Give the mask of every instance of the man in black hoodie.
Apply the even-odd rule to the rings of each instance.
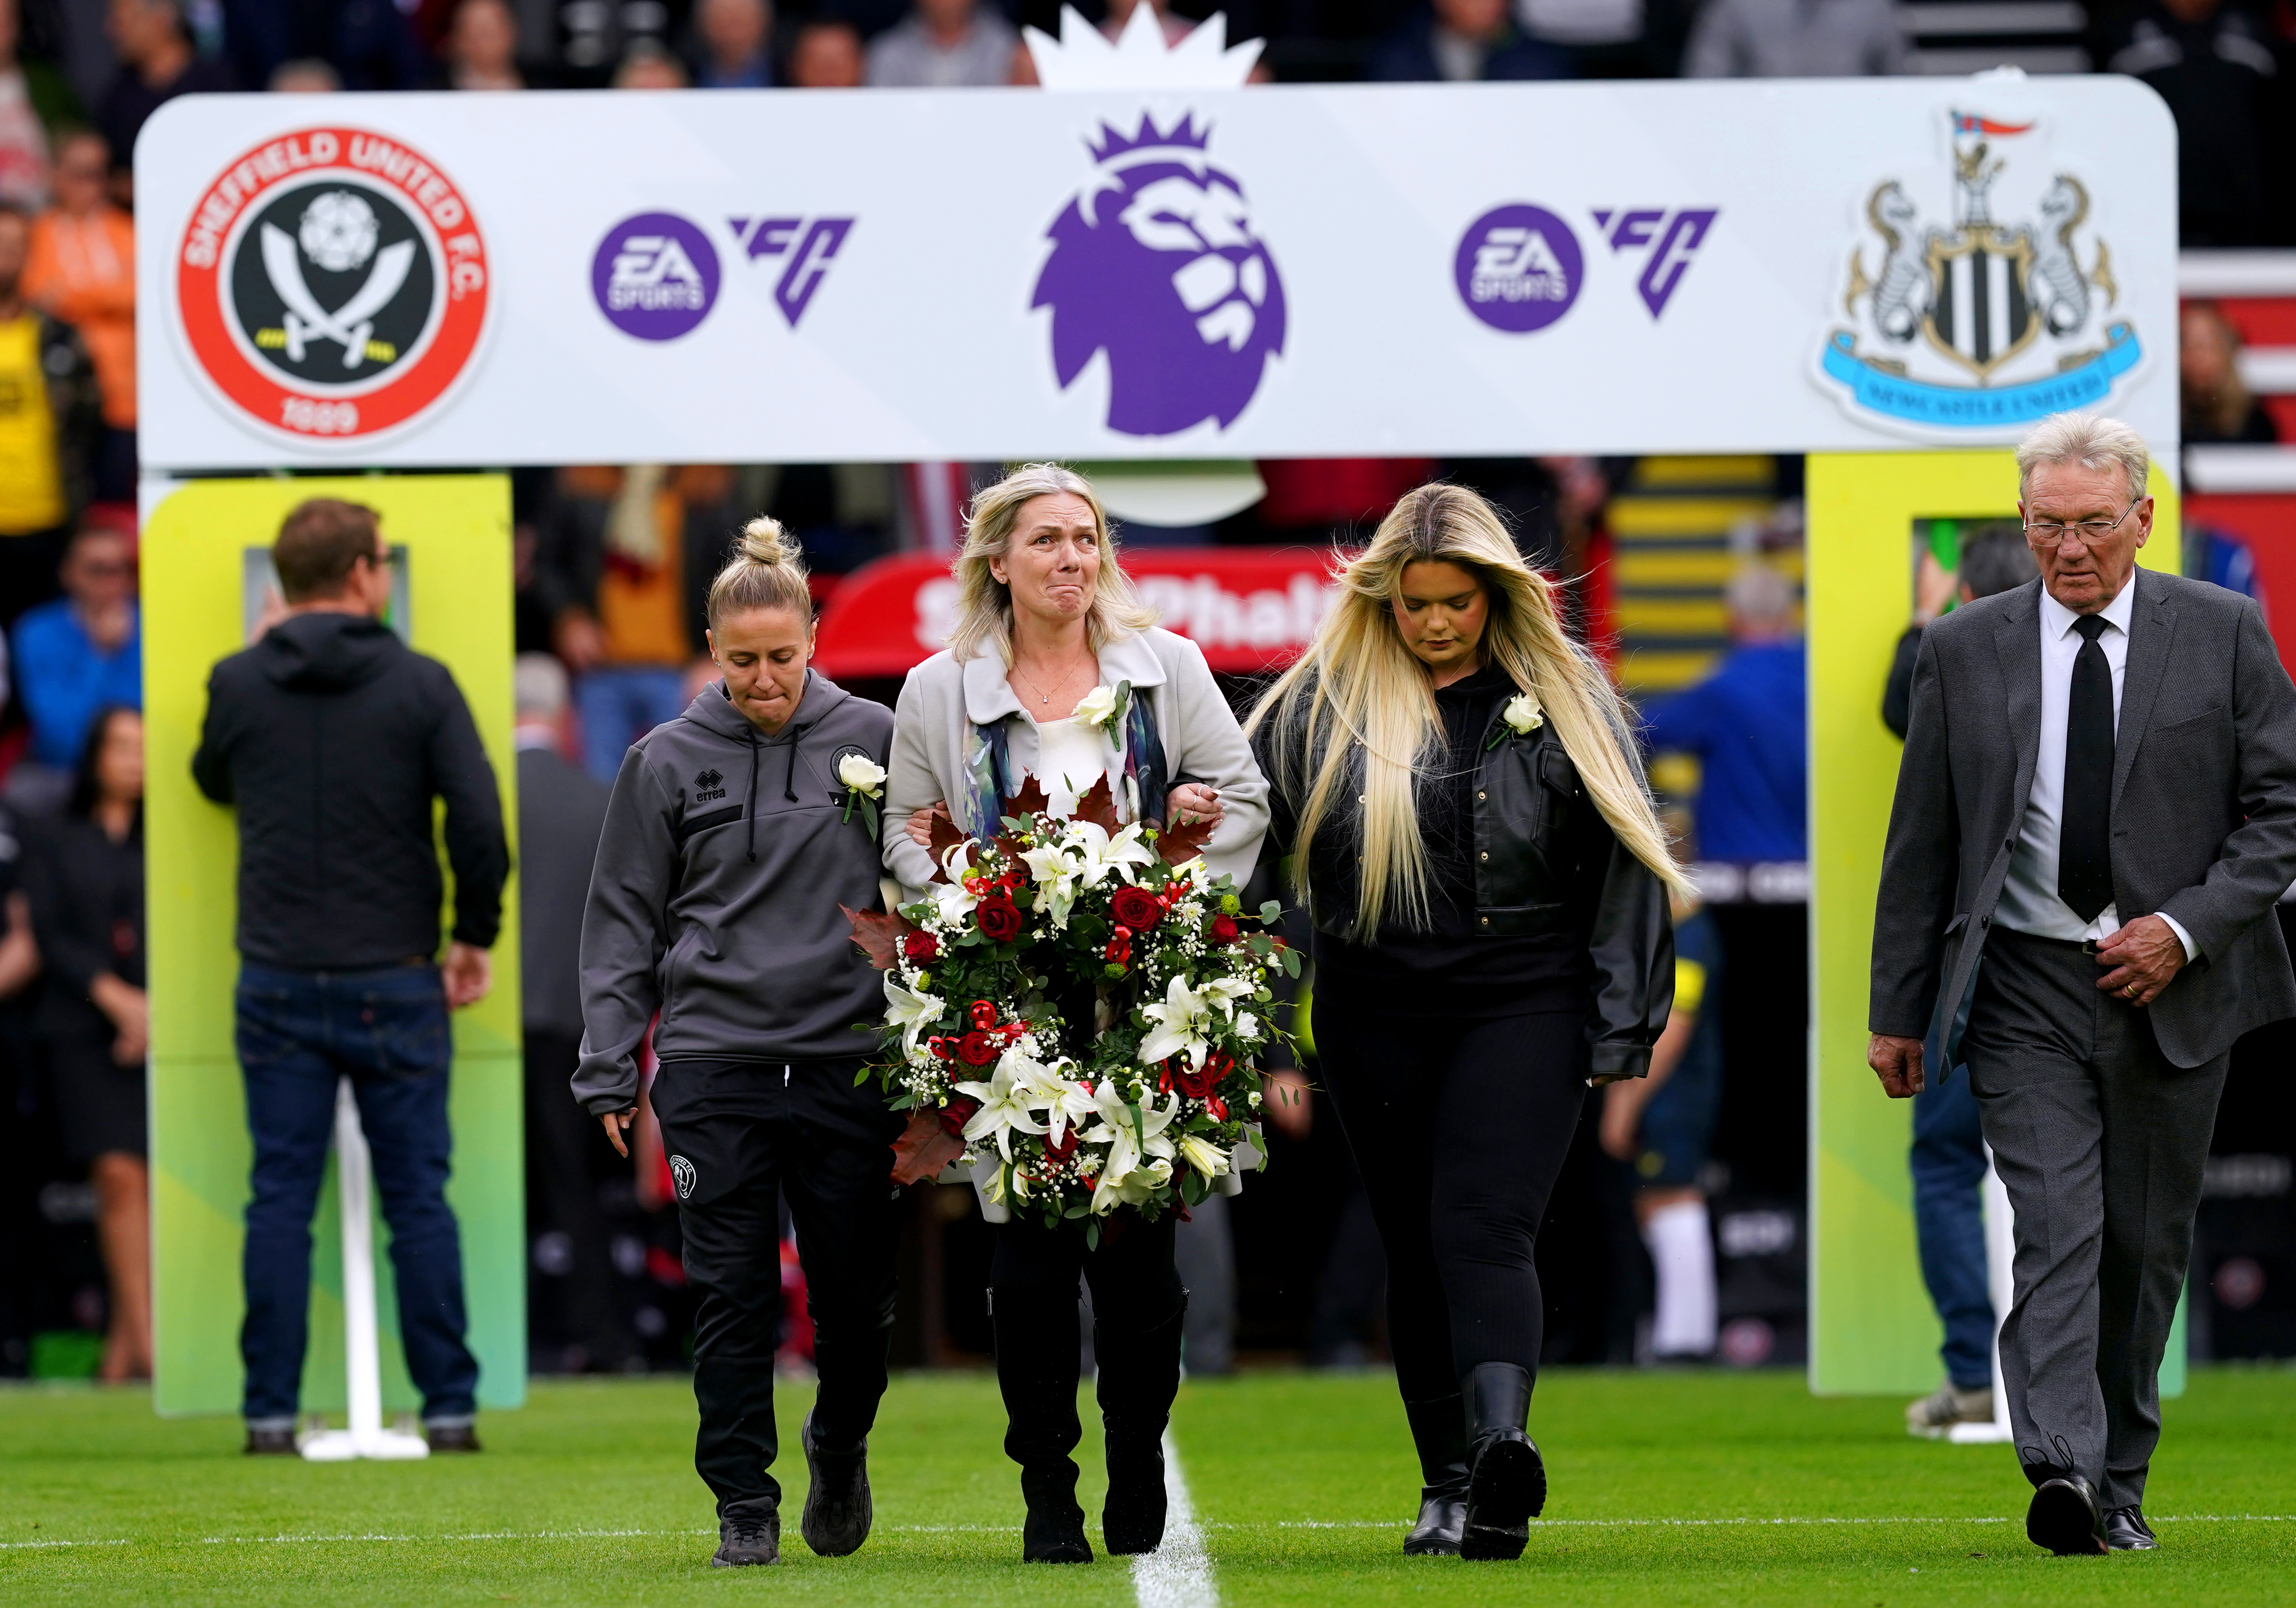
[[[468,1350],[458,1230],[443,1194],[450,1167],[448,1013],[486,994],[509,860],[496,784],[467,706],[445,666],[406,648],[387,624],[390,558],[370,508],[314,498],[288,514],[273,551],[288,611],[256,644],[217,663],[193,775],[203,793],[239,814],[237,1041],[255,1153],[243,1260],[247,1314],[242,1333],[249,1454],[291,1454],[307,1337],[311,1223],[332,1128],[338,1079],[350,1077],[390,1238],[404,1348],[433,1450],[474,1450],[476,1363]],[[432,827],[433,798],[445,800],[445,849],[455,876],[454,922],[444,964],[437,963],[443,890]]]

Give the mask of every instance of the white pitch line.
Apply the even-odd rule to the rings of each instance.
[[[1216,1608],[1219,1599],[1201,1529],[1196,1521],[1174,1440],[1168,1432],[1162,1440],[1168,1509],[1162,1541],[1157,1551],[1135,1557],[1132,1565],[1133,1583],[1139,1608]]]

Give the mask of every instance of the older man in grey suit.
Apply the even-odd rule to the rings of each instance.
[[[1944,1071],[1965,1063],[2015,1220],[2014,1301],[2000,1333],[2002,1372],[2021,1462],[2035,1489],[2026,1525],[2033,1541],[2062,1555],[2153,1546],[2140,1505],[2159,1428],[2157,1374],[2187,1262],[2206,1153],[2234,1040],[2257,1025],[2296,1014],[2296,980],[2272,908],[2296,875],[2296,695],[2254,602],[2218,587],[2135,568],[2153,520],[2144,440],[2115,421],[2062,414],[2038,425],[2018,451],[2021,514],[2041,578],[1954,611],[1924,633],[1883,866],[1873,953],[1869,1060],[1890,1096],[1905,1099],[1923,1088],[1923,1038],[1941,1013]]]

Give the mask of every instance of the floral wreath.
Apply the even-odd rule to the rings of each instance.
[[[895,1182],[916,1183],[969,1156],[986,1200],[1037,1212],[1048,1225],[1079,1218],[1096,1245],[1101,1218],[1123,1207],[1148,1219],[1195,1205],[1257,1152],[1260,1057],[1287,1037],[1268,1020],[1271,974],[1299,975],[1299,956],[1267,930],[1281,915],[1275,901],[1247,915],[1229,875],[1211,874],[1201,856],[1210,822],[1166,829],[1119,824],[1105,776],[1064,816],[1052,813],[1034,777],[1003,804],[1001,833],[985,841],[936,816],[931,845],[937,872],[927,897],[892,914],[848,912],[857,943],[884,973],[883,1062],[875,1067],[893,1109],[911,1113],[896,1149]]]

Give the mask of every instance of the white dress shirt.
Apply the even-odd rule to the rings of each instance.
[[[2074,941],[2107,939],[2122,925],[2115,905],[2109,904],[2086,924],[2058,894],[2067,732],[2071,676],[2083,640],[2073,627],[2080,617],[2051,596],[2044,584],[2038,600],[2041,676],[2040,728],[2035,774],[1995,917],[2000,926],[2032,935]],[[2107,625],[2096,639],[2109,667],[2116,730],[2122,695],[2136,587],[2133,570],[2129,580],[2101,613]],[[2181,941],[2188,963],[2195,952],[2191,936],[2172,916],[2161,915]]]

